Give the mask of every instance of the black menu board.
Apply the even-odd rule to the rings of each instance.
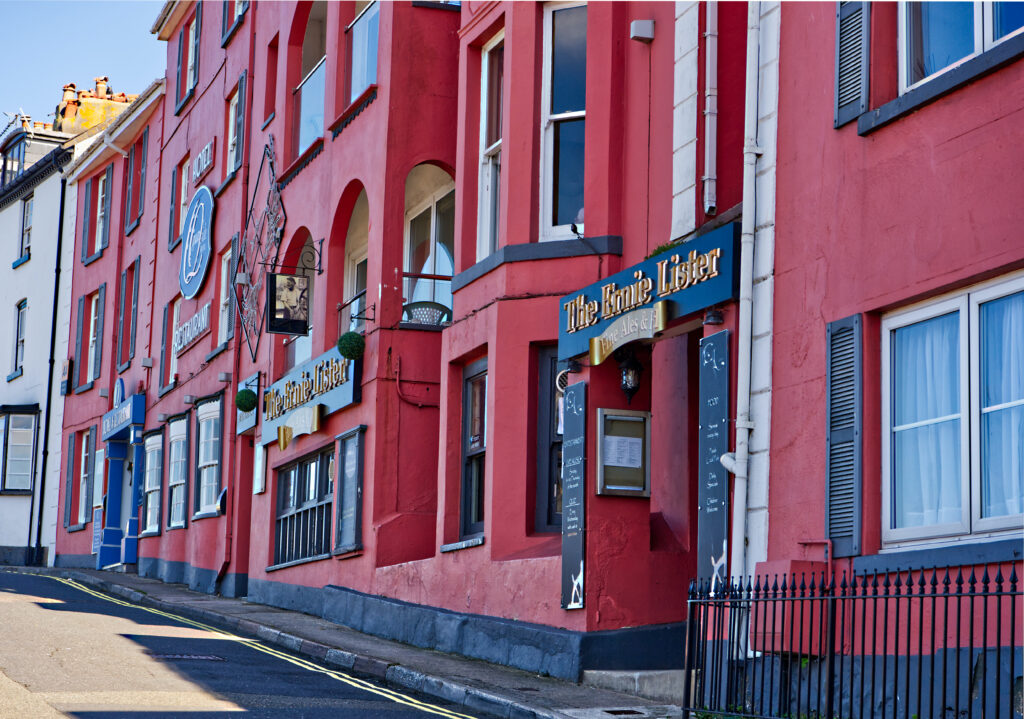
[[[699,424],[698,455],[699,459],[697,543],[698,579],[705,580],[711,579],[717,587],[727,579],[728,531],[728,473],[720,462],[721,455],[728,452],[729,368],[729,330],[724,330],[700,340],[699,391]]]
[[[581,609],[584,605],[584,541],[585,519],[584,511],[586,480],[585,469],[586,441],[586,383],[580,382],[566,388],[563,400],[563,441],[562,486],[563,496],[562,519],[562,561],[561,606],[566,609]]]

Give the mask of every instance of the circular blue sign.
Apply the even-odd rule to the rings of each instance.
[[[179,275],[179,285],[184,299],[192,299],[199,293],[209,268],[212,249],[211,238],[212,217],[214,206],[213,192],[205,185],[198,188],[190,203],[185,217]]]

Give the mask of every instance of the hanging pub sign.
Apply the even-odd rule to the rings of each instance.
[[[198,188],[189,204],[185,217],[179,273],[179,285],[184,299],[192,299],[200,292],[209,268],[212,249],[211,239],[212,219],[214,204],[212,193],[206,185]]]
[[[325,353],[296,367],[270,386],[263,394],[261,444],[277,441],[283,451],[294,437],[319,431],[321,419],[345,407],[359,402],[361,398],[361,360],[352,361],[342,356],[335,346]]]
[[[268,333],[295,335],[306,335],[309,330],[309,278],[304,275],[297,275],[268,273],[267,312],[267,328]]]
[[[735,298],[738,288],[740,223],[732,223],[683,243],[560,299],[558,359],[563,360],[589,353],[591,365],[598,365],[617,348],[634,340],[653,338],[673,320]]]

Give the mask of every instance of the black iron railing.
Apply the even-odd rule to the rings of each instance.
[[[276,519],[274,566],[306,559],[330,555],[331,550],[332,502],[329,498],[316,504],[309,505],[292,510]]]
[[[691,584],[688,606],[683,716],[885,719],[968,719],[997,717],[1011,719],[1022,715],[1024,658],[1017,565],[1006,565],[916,571],[860,576],[793,575],[755,578],[713,591],[709,584]]]

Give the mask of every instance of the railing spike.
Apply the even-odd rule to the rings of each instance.
[[[847,574],[844,569],[842,576],[840,584],[840,589],[845,593],[848,586],[847,581]]]
[[[1001,566],[997,565],[996,570],[996,574],[994,579],[996,592],[1002,593],[1004,578],[1001,570]]]
[[[1016,586],[1018,582],[1018,578],[1016,572],[1015,564],[1011,564],[1010,585],[1012,591],[1016,592]]]
[[[975,587],[977,583],[975,572],[975,568],[973,566],[968,580],[969,591],[972,595],[975,591]]]
[[[778,574],[774,575],[771,589],[773,597],[777,596],[779,589]],[[784,589],[785,580],[783,576],[783,587]]]
[[[937,568],[933,568],[933,569],[930,581],[931,591],[932,594],[936,594],[938,582],[937,577]]]
[[[983,569],[982,582],[982,586],[983,592],[987,592],[989,587],[990,579],[988,565],[985,565]]]

